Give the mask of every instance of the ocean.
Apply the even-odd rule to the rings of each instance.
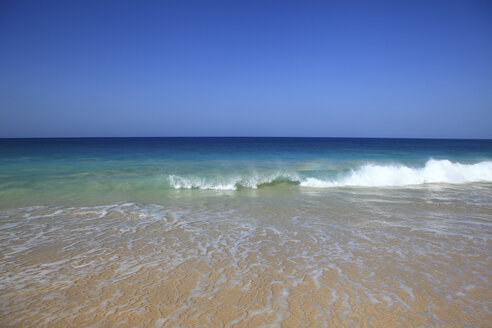
[[[492,327],[492,140],[313,138],[77,138],[69,139],[0,139],[0,327],[255,327],[472,327]]]

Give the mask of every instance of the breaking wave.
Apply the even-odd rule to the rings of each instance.
[[[280,172],[275,174],[265,175],[260,175],[256,174],[239,176],[230,178],[226,178],[214,179],[202,177],[183,177],[175,175],[169,175],[169,181],[172,187],[176,189],[200,189],[223,190],[236,190],[244,188],[248,188],[255,189],[267,186],[272,186],[280,184],[300,184],[300,178],[295,174],[282,173]]]
[[[243,188],[250,188],[254,189],[282,184],[295,185],[312,188],[355,187],[391,187],[419,185],[436,183],[453,184],[463,184],[477,182],[492,182],[492,161],[486,161],[474,164],[464,164],[447,160],[438,160],[430,159],[422,168],[415,168],[402,165],[386,165],[366,164],[357,169],[352,169],[348,173],[342,174],[335,178],[326,178],[311,176],[304,176],[300,173],[288,173],[282,172],[264,176],[256,174],[246,175],[229,178],[222,178],[218,179],[201,177],[183,177],[175,175],[169,175],[169,184],[176,189],[201,189],[224,190],[237,190]]]
[[[492,161],[487,161],[474,164],[468,164],[454,163],[448,160],[431,160],[427,162],[423,168],[413,168],[401,165],[380,165],[368,164],[363,166],[359,169],[351,171],[350,175],[339,180],[323,180],[311,177],[301,182],[301,186],[321,188],[348,186],[362,186],[367,187],[390,186],[401,186],[416,185],[434,183],[460,184],[476,182],[492,182]]]

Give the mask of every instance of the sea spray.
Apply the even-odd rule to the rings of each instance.
[[[239,175],[211,177],[169,175],[169,183],[172,188],[177,189],[229,190],[236,190],[242,188],[248,188],[255,189],[268,186],[272,187],[281,184],[291,184],[311,188],[326,188],[351,186],[370,187],[395,187],[436,183],[453,184],[460,184],[478,182],[492,182],[492,161],[486,161],[473,164],[464,164],[447,160],[437,160],[431,159],[422,167],[410,167],[402,164],[380,165],[371,163],[363,165],[357,169],[353,169],[345,174],[340,173],[338,178],[330,179],[314,176],[303,176],[303,172],[278,172],[262,175],[257,172]]]
[[[460,184],[476,182],[492,182],[492,161],[486,161],[474,164],[468,164],[454,163],[448,160],[436,160],[432,159],[427,162],[423,168],[413,168],[402,165],[384,165],[368,164],[363,166],[359,169],[351,171],[350,175],[339,180],[323,180],[312,177],[310,177],[301,182],[301,186],[307,187],[324,188],[350,186],[375,187],[386,186],[397,186],[418,185],[432,183]]]

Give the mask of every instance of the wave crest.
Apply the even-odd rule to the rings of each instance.
[[[279,185],[298,185],[302,187],[317,188],[352,187],[393,187],[430,184],[434,183],[459,184],[478,182],[492,182],[492,161],[486,161],[474,164],[465,164],[443,160],[430,159],[423,168],[414,168],[402,165],[386,165],[366,164],[339,177],[330,179],[312,176],[304,176],[300,173],[291,173],[281,172],[261,175],[254,173],[228,177],[224,176],[208,177],[189,176],[185,177],[174,175],[168,176],[170,186],[175,189],[236,190],[247,188],[256,189],[264,187],[273,187]]]
[[[300,184],[301,181],[297,175],[280,172],[274,174],[261,176],[256,174],[228,178],[223,178],[215,180],[210,178],[191,176],[193,177],[183,177],[175,175],[169,175],[169,184],[175,189],[194,189],[217,190],[236,190],[244,188],[249,188],[254,189],[281,184]]]
[[[307,178],[299,184],[304,187],[325,188],[351,186],[373,187],[394,186],[402,186],[417,185],[433,183],[459,184],[477,182],[492,182],[492,161],[486,161],[474,164],[468,164],[454,163],[448,160],[436,160],[430,159],[423,168],[413,168],[401,165],[382,165],[368,164],[363,166],[357,170],[352,170],[349,176],[336,180],[324,180],[312,177]]]

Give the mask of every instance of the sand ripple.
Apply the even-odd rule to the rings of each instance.
[[[256,219],[260,213],[237,212],[204,207],[193,208],[135,204],[121,204],[90,208],[36,207],[1,211],[0,227],[0,326],[5,327],[351,327],[428,327],[433,326],[466,327],[492,327],[492,277],[490,211],[476,212],[473,225],[458,221],[442,221],[446,226],[420,224],[390,216],[371,220],[333,221],[322,215],[303,218],[302,212],[289,214],[281,224]]]

